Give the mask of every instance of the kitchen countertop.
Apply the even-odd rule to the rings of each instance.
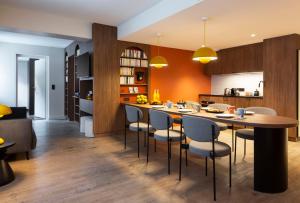
[[[199,96],[207,96],[222,97],[229,97],[244,98],[252,98],[263,99],[263,96],[236,96],[226,95],[222,95],[208,94],[199,94]]]

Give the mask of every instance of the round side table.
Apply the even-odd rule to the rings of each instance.
[[[8,148],[16,144],[13,142],[5,142],[5,143],[0,145],[0,186],[6,185],[7,184],[13,181],[15,177],[13,171],[8,163],[5,159],[6,155],[6,152]]]

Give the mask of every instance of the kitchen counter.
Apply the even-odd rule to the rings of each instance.
[[[263,96],[237,96],[225,95],[221,95],[207,94],[199,94],[199,97],[203,96],[216,97],[226,97],[241,98],[254,98],[263,99]]]

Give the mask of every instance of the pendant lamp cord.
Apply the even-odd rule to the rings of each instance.
[[[204,42],[203,46],[206,46],[206,20],[203,20],[203,42]]]
[[[160,34],[157,34],[157,43],[158,55],[159,57],[159,53],[160,39]]]

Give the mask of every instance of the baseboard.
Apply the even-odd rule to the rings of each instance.
[[[51,116],[51,118],[50,116],[48,120],[65,120],[68,118],[65,116]]]

